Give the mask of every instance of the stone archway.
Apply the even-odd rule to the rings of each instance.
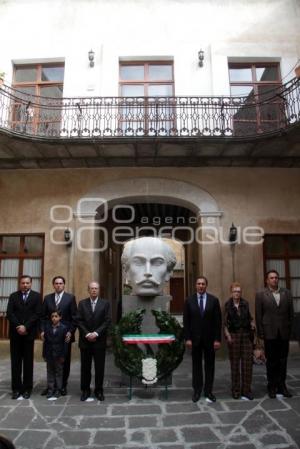
[[[144,178],[122,179],[101,184],[97,188],[90,191],[80,200],[80,208],[73,214],[78,218],[88,218],[91,224],[97,215],[102,212],[104,208],[109,211],[121,205],[129,205],[141,202],[147,203],[170,204],[188,209],[195,215],[201,224],[204,220],[211,220],[218,221],[222,214],[216,201],[210,193],[193,184],[172,179],[154,178]],[[77,254],[77,272],[80,272],[80,266],[91,266],[91,278],[97,279],[97,272],[99,278],[104,279],[106,283],[104,290],[109,299],[117,298],[120,292],[116,286],[120,285],[120,262],[115,263],[120,259],[120,246],[115,253],[112,247],[105,253],[91,253]],[[189,290],[193,287],[194,274],[201,272],[210,275],[209,270],[218,271],[218,265],[220,261],[218,251],[212,251],[209,247],[202,250],[201,246],[194,242],[186,247],[186,259],[189,264],[190,270],[188,282]],[[90,236],[97,248],[97,225],[95,224],[94,236]],[[102,221],[100,226],[105,226],[105,222]],[[112,271],[106,269],[109,264]]]
[[[181,205],[190,209],[200,217],[220,217],[222,214],[216,201],[210,193],[203,189],[193,184],[177,180],[161,178],[148,178],[136,178],[124,179],[108,182],[101,185],[96,189],[87,193],[82,199],[80,211],[80,215],[85,216],[94,216],[98,207],[97,200],[100,198],[107,202],[108,206],[111,207],[121,200],[140,200],[143,198],[152,199],[161,203],[172,200],[174,204]],[[92,201],[83,201],[88,198]]]

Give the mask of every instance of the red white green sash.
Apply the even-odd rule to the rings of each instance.
[[[122,337],[122,341],[127,344],[137,344],[141,343],[148,344],[162,344],[171,343],[175,341],[175,335],[171,334],[124,334]]]

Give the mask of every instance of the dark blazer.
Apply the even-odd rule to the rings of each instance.
[[[205,342],[212,343],[215,341],[221,341],[221,328],[222,322],[220,305],[218,298],[208,293],[207,294],[207,298],[206,305],[203,317],[201,317],[200,310],[198,304],[197,295],[196,293],[185,300],[183,319],[185,340],[192,340],[193,345],[197,345],[204,340]]]
[[[10,338],[15,338],[20,337],[16,329],[18,326],[23,325],[27,328],[27,335],[24,335],[25,338],[31,340],[36,338],[39,325],[39,321],[41,314],[41,308],[42,304],[41,300],[41,296],[38,292],[31,290],[25,302],[23,300],[23,295],[19,289],[19,291],[12,293],[9,298],[7,309],[7,318],[10,323],[9,330],[9,334]]]
[[[293,310],[293,300],[289,290],[282,288],[279,289],[280,293],[280,301],[278,307],[272,292],[267,288],[256,294],[255,303],[255,309],[257,333],[258,337],[262,339],[275,339],[279,332],[282,339],[287,340],[290,338],[294,313]]]
[[[72,334],[71,342],[75,341],[74,335],[76,328],[76,324],[77,306],[75,296],[69,293],[65,292],[64,293],[58,306],[58,308],[62,315],[61,323],[65,325]],[[45,296],[43,301],[42,312],[41,331],[44,331],[46,324],[50,322],[51,313],[57,310],[55,302],[55,293],[52,293]]]
[[[54,334],[52,324],[48,323],[46,326],[44,333],[43,356],[46,360],[51,360],[62,357],[64,358],[66,356],[68,347],[68,343],[65,342],[65,338],[68,331],[67,327],[60,322],[60,325],[56,328],[56,332]]]
[[[90,345],[94,345],[94,347],[106,347],[106,341],[107,331],[109,327],[111,322],[110,311],[110,304],[108,300],[100,298],[99,297],[97,303],[94,313],[92,310],[90,298],[87,298],[80,301],[78,306],[77,319],[77,323],[79,331],[79,347],[83,349],[89,347]],[[95,342],[89,342],[85,337],[88,333],[97,332],[98,336]]]
[[[249,308],[249,303],[244,299],[240,297],[239,310],[239,314],[234,304],[232,296],[225,304],[224,323],[224,327],[231,333],[235,333],[241,329],[247,332],[251,332],[251,324],[253,320]]]

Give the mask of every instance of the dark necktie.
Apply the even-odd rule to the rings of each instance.
[[[204,312],[203,301],[203,295],[200,295],[199,307],[201,316],[203,317]]]
[[[28,292],[23,292],[23,299],[24,303],[26,303]]]

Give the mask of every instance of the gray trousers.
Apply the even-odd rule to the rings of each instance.
[[[47,384],[48,390],[52,391],[56,389],[61,391],[63,384],[63,368],[64,364],[60,361],[57,359],[51,359],[47,360]]]

